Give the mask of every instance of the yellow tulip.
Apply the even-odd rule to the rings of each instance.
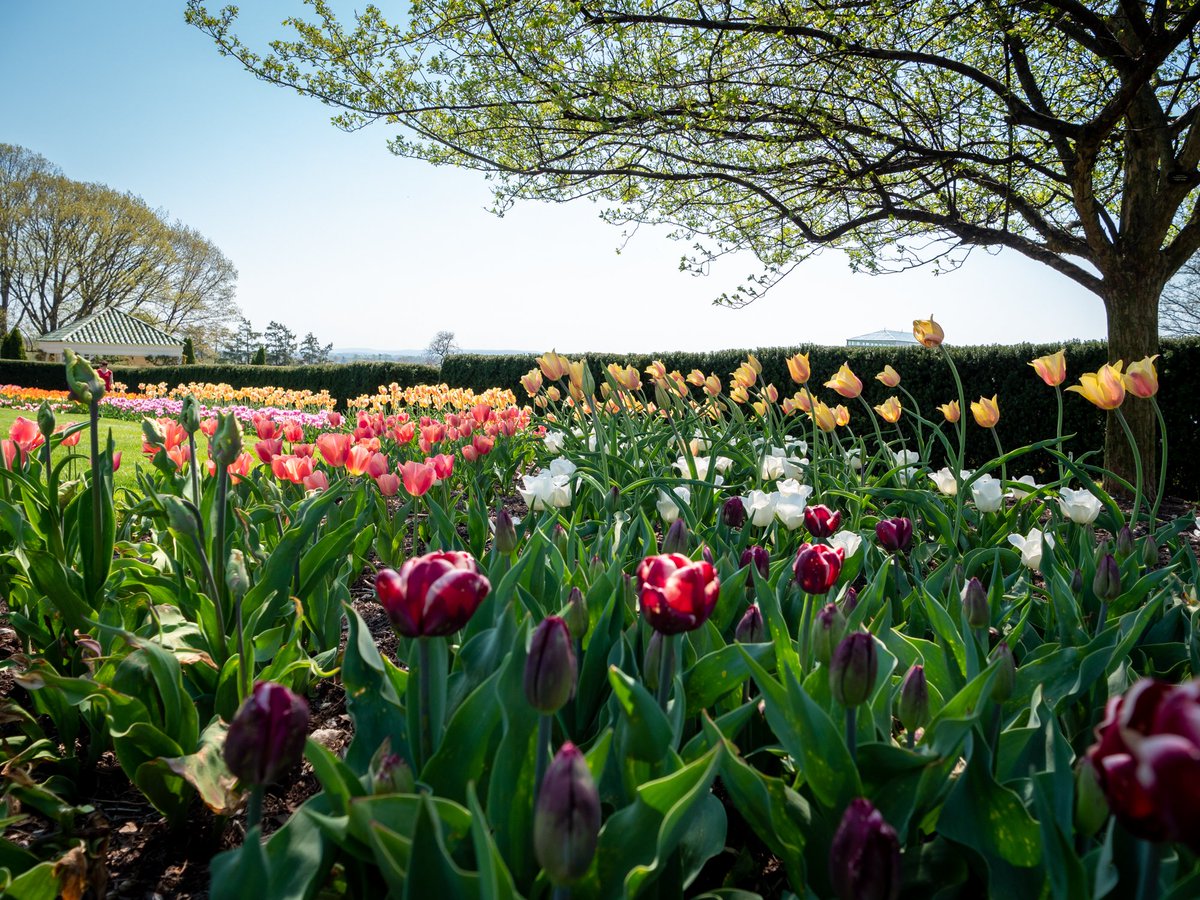
[[[811,369],[808,354],[798,353],[786,360],[789,373],[793,381],[799,384],[805,384],[811,379]]]
[[[853,399],[860,395],[862,388],[862,382],[852,371],[846,362],[830,380],[826,382],[825,386],[834,390],[843,397]]]
[[[961,413],[958,401],[954,400],[937,407],[943,414],[947,422],[952,423],[956,423],[960,420]]]
[[[733,383],[744,388],[748,388],[754,385],[757,378],[757,373],[754,368],[743,362],[731,375]]]
[[[779,396],[778,390],[774,384],[768,384],[763,391],[762,395],[768,402],[773,404],[778,402]]]
[[[833,409],[837,426],[845,426],[849,424],[850,418],[850,411],[844,404],[838,404]]]
[[[703,387],[705,383],[706,377],[702,371],[698,369],[693,369],[686,378],[687,382],[692,385],[698,387]]]
[[[749,398],[746,388],[740,384],[735,383],[730,386],[729,396],[736,403],[742,404],[746,403]]]
[[[1118,408],[1124,401],[1126,389],[1122,373],[1123,361],[1118,361],[1114,364],[1107,364],[1094,373],[1086,373],[1080,377],[1080,384],[1070,386],[1065,390],[1079,393],[1099,408],[1109,410]]]
[[[977,423],[983,428],[993,428],[998,422],[1000,415],[996,394],[990,399],[981,396],[979,400],[970,404],[971,411]]]
[[[543,385],[543,377],[542,373],[539,369],[535,368],[521,377],[520,382],[530,397],[534,396],[539,392]]]
[[[890,423],[895,424],[900,419],[902,411],[902,406],[897,396],[890,396],[883,404],[875,406],[874,408],[881,418]]]
[[[747,354],[747,359],[743,364],[748,366],[754,370],[756,374],[762,374],[762,365],[753,353]]]
[[[1066,378],[1066,371],[1065,350],[1061,349],[1055,353],[1037,358],[1029,363],[1035,370],[1040,378],[1049,386],[1059,386]]]
[[[641,379],[638,371],[634,366],[623,367],[615,362],[608,365],[607,370],[612,376],[615,382],[623,389],[627,391],[635,391],[641,388]]]
[[[811,414],[815,423],[819,429],[825,432],[833,432],[838,424],[836,415],[830,407],[821,401],[816,401],[813,405],[812,413]]]
[[[722,388],[720,379],[714,374],[710,374],[704,381],[704,391],[710,396],[715,398],[720,395]]]
[[[899,374],[889,365],[885,365],[884,369],[874,377],[879,381],[889,388],[894,388],[898,386],[901,379]]]
[[[655,383],[661,383],[667,377],[667,371],[664,363],[660,360],[654,360],[646,367],[645,372]]]
[[[916,340],[927,348],[935,348],[941,345],[945,336],[942,327],[931,318],[926,320],[913,320],[913,334]]]
[[[552,350],[544,355],[536,359],[546,379],[552,381],[559,380],[568,374],[570,363],[568,359]]]
[[[1155,366],[1156,354],[1130,364],[1124,375],[1124,384],[1129,392],[1142,399],[1147,399],[1156,395],[1158,388],[1158,378]]]

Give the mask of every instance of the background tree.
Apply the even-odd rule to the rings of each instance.
[[[425,351],[425,359],[430,365],[441,366],[447,357],[460,349],[455,342],[455,333],[451,331],[440,330],[431,340]]]
[[[57,169],[42,156],[22,147],[0,143],[0,334],[7,335],[10,329],[9,310],[14,298],[13,287],[18,261],[18,252],[32,199],[34,176],[60,175]]]
[[[239,364],[250,364],[257,350],[261,345],[262,334],[254,330],[250,321],[244,317],[239,317],[236,321],[227,338],[221,346],[220,357],[223,361]]]
[[[267,350],[264,346],[260,346],[254,353],[250,360],[250,365],[259,366],[263,366],[267,365]]]
[[[300,362],[307,365],[329,363],[332,349],[332,343],[322,345],[312,332],[308,332],[300,345],[298,356]]]
[[[258,77],[288,86],[337,108],[336,124],[349,130],[380,119],[407,129],[391,145],[395,153],[497,173],[496,204],[501,210],[517,198],[601,200],[614,223],[668,223],[695,248],[683,263],[702,272],[711,260],[735,250],[752,250],[765,268],[723,301],[749,302],[821,246],[842,247],[855,267],[876,273],[928,263],[954,267],[972,247],[1006,247],[1027,255],[1091,290],[1106,306],[1111,357],[1131,360],[1156,351],[1159,295],[1169,279],[1199,247],[1200,113],[1200,4],[1192,0],[1070,0],[970,2],[963,0],[727,2],[613,0],[548,5],[531,0],[471,3],[435,0],[414,6],[404,25],[392,25],[372,6],[345,25],[314,0],[315,23],[295,22],[297,38],[259,56],[233,36],[234,9],[212,16],[199,0],[189,0],[188,18]],[[1127,409],[1150,472],[1155,466],[1152,413],[1143,402]],[[1111,416],[1105,462],[1125,474],[1132,462]]]
[[[1167,286],[1163,294],[1161,311],[1162,329],[1164,333],[1177,336],[1200,335],[1200,256],[1194,256],[1185,263],[1176,276]]]
[[[196,358],[194,343],[191,337],[186,337],[183,342],[182,355],[182,360],[183,364],[190,365],[195,364]]]
[[[218,347],[227,340],[231,329],[241,314],[236,302],[237,269],[217,246],[196,230],[176,221],[167,229],[166,236],[170,246],[170,253],[164,263],[162,288],[142,306],[151,322],[164,330],[190,338],[203,355],[212,356]]]
[[[263,334],[267,364],[279,366],[290,365],[295,362],[298,350],[296,334],[280,322],[272,320],[268,324]]]

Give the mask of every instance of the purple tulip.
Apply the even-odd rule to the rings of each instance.
[[[873,637],[868,632],[858,631],[846,636],[838,645],[832,656],[829,674],[831,691],[836,701],[847,707],[857,707],[868,700],[874,687],[878,669],[878,657]]]
[[[271,682],[258,682],[237,713],[229,728],[224,749],[224,758],[229,769],[245,786],[256,787],[272,783],[301,760],[309,723],[309,709],[306,701],[282,685]]]
[[[583,755],[571,742],[563,744],[547,770],[539,790],[534,817],[534,848],[537,859],[553,884],[559,886],[571,884],[586,873],[595,854],[601,822],[601,812],[598,791]]]
[[[529,704],[543,714],[553,714],[563,707],[574,694],[577,677],[576,660],[570,633],[565,620],[555,615],[544,619],[534,632],[525,664],[523,679],[524,691]]]
[[[901,885],[900,868],[900,848],[897,834],[867,798],[856,798],[850,802],[834,836],[830,851],[830,877],[838,897],[842,900],[895,900],[899,895]]]
[[[913,530],[911,519],[904,517],[894,517],[896,518],[882,520],[876,524],[876,536],[881,547],[891,553],[905,552],[911,547]]]

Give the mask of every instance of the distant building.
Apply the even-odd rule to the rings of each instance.
[[[34,339],[34,348],[42,358],[58,359],[67,347],[86,357],[96,359],[115,356],[128,359],[131,364],[143,364],[151,357],[167,357],[180,360],[183,350],[182,340],[133,316],[113,308],[109,308]]]
[[[910,331],[896,331],[885,329],[846,339],[846,345],[852,347],[893,346],[919,346],[918,342]]]

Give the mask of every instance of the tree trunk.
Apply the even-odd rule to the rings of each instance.
[[[1108,335],[1108,358],[1110,362],[1122,361],[1126,365],[1159,352],[1158,307],[1163,283],[1152,275],[1144,278],[1129,278],[1124,284],[1109,291],[1106,300]],[[1128,395],[1121,408],[1136,442],[1142,462],[1144,497],[1154,496],[1157,485],[1158,457],[1157,424],[1150,401]],[[1132,448],[1114,412],[1109,412],[1107,419],[1104,459],[1105,469],[1134,485],[1136,472]],[[1106,489],[1120,496],[1127,493],[1111,479],[1106,479]]]

